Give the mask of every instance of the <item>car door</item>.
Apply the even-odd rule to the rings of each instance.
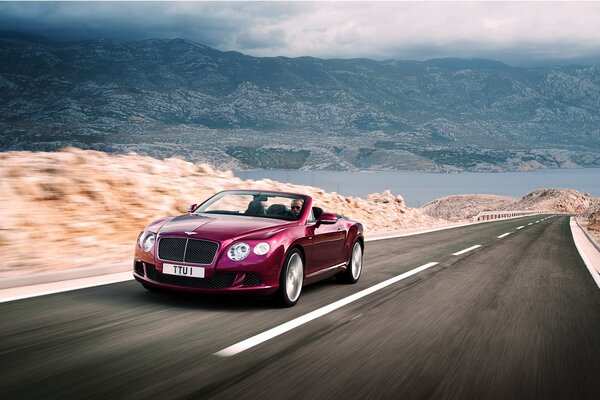
[[[343,248],[345,237],[345,231],[339,221],[334,224],[328,225],[324,224],[320,225],[315,224],[310,227],[312,235],[312,240],[311,261],[307,266],[307,275],[310,275],[323,269],[328,268],[343,262],[342,257]]]

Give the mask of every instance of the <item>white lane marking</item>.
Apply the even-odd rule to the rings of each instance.
[[[529,226],[533,225],[533,223],[528,223],[528,227]]]
[[[460,224],[435,228],[428,229],[415,232],[392,234],[380,237],[373,237],[365,238],[365,242],[383,240],[396,238],[400,238],[418,235],[422,234],[463,227],[496,222],[497,221],[493,220],[488,221],[480,221]],[[503,221],[515,219],[522,218],[530,217],[532,215],[523,215],[525,216],[520,216],[502,219]]]
[[[536,223],[536,224],[540,222],[538,219],[535,223]]]
[[[515,229],[519,230],[522,229],[526,226],[520,226]]]
[[[513,232],[509,232],[498,236],[498,237],[496,238],[501,239],[511,234]]]
[[[475,245],[468,248],[462,250],[455,253],[452,253],[452,255],[456,255],[454,256],[460,255],[475,249],[481,247],[481,245]]]
[[[334,311],[344,306],[395,283],[409,277],[438,264],[437,262],[431,262],[394,277],[368,288],[342,299],[287,322],[247,339],[214,353],[214,355],[225,357],[233,356],[289,331],[304,324]]]
[[[133,279],[132,271],[118,273],[92,277],[75,279],[67,281],[55,282],[22,287],[3,289],[0,293],[0,303],[47,295],[87,288],[105,285],[127,281]]]

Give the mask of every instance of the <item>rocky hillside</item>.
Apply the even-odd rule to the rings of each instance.
[[[435,218],[441,218],[453,221],[470,220],[480,212],[509,210],[522,211],[543,211],[560,213],[579,214],[583,213],[593,205],[599,203],[600,199],[592,197],[588,194],[569,189],[539,189],[528,193],[520,199],[493,195],[465,195],[451,196],[435,200],[424,205],[421,210],[426,214]]]
[[[600,201],[594,204],[585,211],[581,215],[588,220],[590,224],[590,228],[592,228],[600,231]]]
[[[471,220],[481,212],[486,211],[491,211],[502,210],[511,206],[516,203],[518,199],[511,197],[492,195],[456,195],[437,199],[426,204],[421,208],[424,213],[432,217],[453,221]]]
[[[582,224],[588,231],[598,244],[600,244],[600,200],[591,206],[581,214],[583,218]]]
[[[238,168],[343,169],[406,169],[436,171],[493,171],[600,166],[600,67],[515,68],[492,60],[441,59],[425,61],[326,60],[308,57],[292,58],[281,57],[257,58],[234,52],[223,52],[186,40],[149,40],[130,42],[99,40],[76,42],[56,42],[24,35],[0,34],[0,150],[56,150],[68,145],[111,152],[126,153],[132,151],[161,158],[176,156],[193,161]]]
[[[200,202],[218,191],[237,188],[253,188],[295,191],[312,195],[319,207],[362,221],[367,231],[387,230],[430,226],[442,222],[406,206],[402,197],[387,192],[370,195],[366,200],[327,193],[318,188],[292,185],[267,180],[255,181],[242,181],[230,172],[217,171],[207,165],[194,164],[175,158],[160,160],[137,155],[110,155],[98,152],[68,149],[59,152],[47,153],[13,152],[0,153],[0,217],[2,224],[0,231],[0,251],[3,261],[0,267],[0,277],[39,270],[118,264],[131,259],[135,240],[139,232],[148,222],[159,217],[184,213],[190,204]]]
[[[527,194],[520,200],[508,209],[519,210],[526,210],[547,211],[563,213],[578,214],[582,213],[592,205],[600,200],[592,197],[587,193],[581,193],[575,190],[569,189],[538,189]]]

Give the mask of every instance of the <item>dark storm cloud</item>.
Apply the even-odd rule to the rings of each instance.
[[[135,40],[151,38],[185,38],[223,50],[235,50],[258,56],[311,56],[327,58],[367,57],[377,59],[425,59],[437,57],[485,57],[522,65],[552,62],[564,63],[576,61],[583,62],[597,60],[600,53],[600,31],[596,28],[600,15],[600,3],[407,3],[286,2],[282,3],[265,2],[32,2],[0,2],[0,29],[23,31],[61,40],[74,40],[100,38]]]

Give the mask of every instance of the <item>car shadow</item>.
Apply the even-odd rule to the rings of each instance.
[[[182,292],[163,290],[149,291],[136,282],[131,283],[116,292],[111,293],[111,299],[123,304],[127,304],[131,306],[145,306],[149,305],[186,309],[212,311],[235,312],[270,309],[281,309],[282,307],[278,304],[273,295],[268,296],[235,294],[213,294]],[[300,301],[327,291],[338,285],[334,279],[330,278],[304,287]]]

